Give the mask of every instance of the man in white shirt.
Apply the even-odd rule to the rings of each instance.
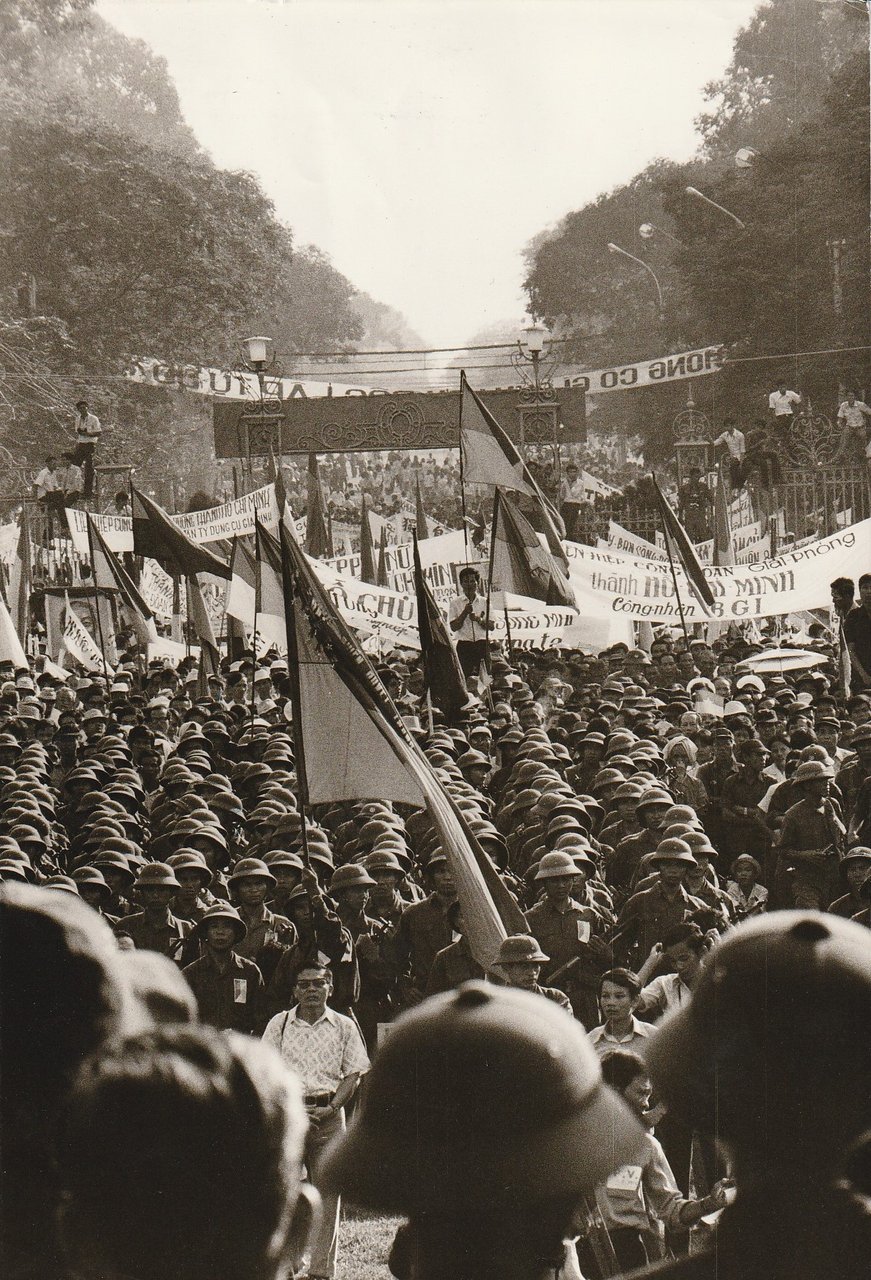
[[[361,1077],[369,1068],[369,1061],[359,1028],[354,1020],[330,1009],[327,1004],[333,988],[331,971],[327,966],[315,962],[305,965],[297,974],[294,996],[298,1002],[295,1007],[272,1018],[264,1031],[263,1040],[278,1050],[285,1062],[301,1078],[310,1126],[306,1139],[305,1157],[309,1178],[316,1186],[322,1155],[336,1135],[345,1130],[345,1107],[355,1093]],[[308,1270],[309,1280],[331,1280],[335,1275],[338,1244],[340,1196],[324,1194],[322,1219],[311,1245],[311,1257]]]
[[[462,593],[449,603],[449,622],[451,630],[454,634],[459,661],[466,677],[477,675],[482,663],[486,660],[488,651],[487,633],[495,625],[487,619],[486,598],[478,593],[480,578],[478,571],[468,565],[460,571],[459,580]]]
[[[90,411],[87,401],[82,400],[76,403],[76,415],[74,421],[74,426],[76,437],[76,447],[75,462],[82,466],[84,479],[84,496],[92,497],[94,472],[93,465],[94,452],[102,434],[102,428],[99,418]]]
[[[775,420],[775,424],[779,427],[788,427],[791,423],[797,408],[801,403],[801,397],[799,393],[787,389],[785,382],[781,381],[778,385],[777,389],[770,394],[768,399],[769,409]]]
[[[743,480],[743,465],[746,452],[746,441],[744,433],[738,429],[733,418],[725,418],[724,423],[724,430],[715,440],[715,446],[724,445],[729,455],[730,467],[730,479],[732,488],[739,488]]]
[[[866,420],[871,418],[871,408],[863,402],[856,399],[855,391],[849,390],[846,398],[839,406],[837,418],[838,423],[858,444],[862,451],[867,452],[871,447],[871,440],[866,446]]]
[[[84,486],[84,482],[82,469],[75,462],[75,455],[71,452],[65,452],[62,456],[62,465],[57,469],[56,476],[58,491],[62,494],[64,506],[75,506],[78,499],[82,494]]]

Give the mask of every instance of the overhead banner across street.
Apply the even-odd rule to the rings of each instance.
[[[582,388],[591,395],[646,386],[664,385],[719,372],[726,361],[726,348],[719,344],[624,365],[586,372],[571,378],[571,385]]]

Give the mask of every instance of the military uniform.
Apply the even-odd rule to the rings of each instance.
[[[657,882],[648,889],[636,893],[624,904],[618,919],[618,933],[623,934],[619,947],[620,954],[632,967],[636,967],[645,960],[656,943],[661,943],[666,933],[674,926],[681,923],[694,911],[705,909],[706,904],[688,893],[680,884],[674,897],[667,897],[661,882]]]
[[[183,972],[196,998],[201,1020],[223,1030],[231,1030],[247,1034],[258,1034],[263,1021],[263,1003],[264,983],[259,968],[252,962],[238,955],[234,950],[229,954],[227,967],[222,970],[209,953],[184,968]]]
[[[578,963],[566,974],[564,982],[575,1015],[586,1025],[593,1025],[597,1020],[597,992],[599,976],[608,966],[609,958],[605,944],[597,934],[602,929],[602,918],[593,906],[583,905],[572,897],[565,912],[559,910],[546,897],[525,914],[529,930],[541,948],[550,958],[542,973],[546,979],[569,962],[578,959]],[[590,940],[582,941],[584,935]]]
[[[143,911],[124,917],[119,923],[116,931],[131,935],[137,949],[144,949],[157,951],[181,965],[184,961],[184,949],[187,940],[192,931],[192,926],[187,922],[175,917],[167,907],[161,918],[156,922]]]
[[[463,982],[486,977],[484,971],[471,954],[466,937],[462,935],[459,939],[437,953],[430,971],[425,992],[427,997],[459,987]]]
[[[453,939],[453,932],[447,913],[448,908],[434,892],[422,902],[410,905],[403,911],[392,940],[392,947],[398,970],[402,1001],[406,1007],[418,1003],[423,996],[432,966],[439,951],[450,945]]]

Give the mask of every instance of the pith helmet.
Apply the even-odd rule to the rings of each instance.
[[[742,923],[724,937],[708,955],[690,1001],[661,1023],[645,1051],[657,1093],[676,1116],[707,1133],[718,1132],[744,1150],[763,1147],[766,1160],[800,1152],[827,1160],[844,1151],[851,1140],[871,1128],[871,1038],[859,1029],[871,1026],[871,945],[866,927],[830,914],[781,911]]]
[[[196,924],[194,932],[200,937],[205,936],[208,924],[214,921],[219,921],[232,923],[235,929],[237,942],[246,936],[247,927],[236,909],[229,904],[221,902],[210,907]]]
[[[550,958],[545,954],[534,937],[527,935],[510,935],[504,939],[500,945],[498,964],[527,963],[546,963]]]
[[[350,1195],[357,1204],[382,1211],[413,1215],[437,1207],[440,1212],[464,1211],[479,1187],[498,1188],[507,1197],[535,1198],[567,1196],[593,1188],[640,1150],[644,1134],[624,1103],[602,1083],[600,1064],[581,1026],[555,1004],[523,991],[473,981],[452,992],[431,998],[399,1019],[374,1060],[362,1106],[347,1131],[329,1151],[321,1175],[326,1189]]]
[[[565,852],[555,851],[544,855],[541,859],[535,877],[535,881],[550,879],[565,876],[577,876],[582,874],[576,865],[571,855]]]

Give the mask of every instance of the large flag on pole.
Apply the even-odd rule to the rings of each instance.
[[[490,591],[500,593],[510,593],[542,600],[547,604],[576,607],[575,595],[559,564],[515,503],[505,492],[497,487],[495,495],[491,540],[490,573]]]
[[[468,701],[469,696],[463,671],[452,639],[444,618],[423,575],[417,537],[413,541],[414,577],[418,624],[426,687],[433,704],[441,709],[449,723],[455,723],[462,708]]]
[[[131,488],[131,498],[134,553],[153,558],[170,574],[181,576],[203,572],[227,579],[230,575],[229,565],[206,547],[194,542],[176,526],[169,516],[159,505],[135,488]]]
[[[552,551],[559,559],[565,560],[560,540],[565,537],[565,528],[559,513],[540,488],[514,444],[466,380],[465,373],[461,372],[460,442],[464,482],[485,484],[524,494],[535,499],[544,532]]]
[[[377,572],[375,560],[375,551],[367,499],[363,494],[361,506],[360,549],[360,577],[362,581],[375,585],[377,581]]]
[[[312,804],[344,799],[384,798],[426,807],[455,880],[472,954],[485,969],[494,967],[500,944],[508,932],[526,932],[525,920],[488,856],[480,848],[461,814],[408,733],[387,692],[282,523],[280,531],[289,638],[289,670],[293,682],[297,769],[304,773],[304,787]]]
[[[655,476],[652,477],[665,538],[670,541],[673,551],[684,569],[688,581],[701,602],[710,609],[714,603],[714,596],[694,547],[688,535],[662,493]]]
[[[92,576],[95,587],[99,590],[117,590],[139,644],[144,647],[158,640],[155,615],[145,601],[120,560],[109,548],[89,512],[86,517],[90,552]]]
[[[334,556],[330,524],[320,476],[317,454],[311,452],[308,457],[307,511],[306,534],[306,550],[309,555],[318,558],[328,558]],[[280,518],[283,518],[283,508],[279,507]]]
[[[258,522],[255,529],[256,573],[256,599],[258,630],[262,637],[282,650],[286,650],[288,642],[285,617],[285,607],[280,547],[276,538]]]

